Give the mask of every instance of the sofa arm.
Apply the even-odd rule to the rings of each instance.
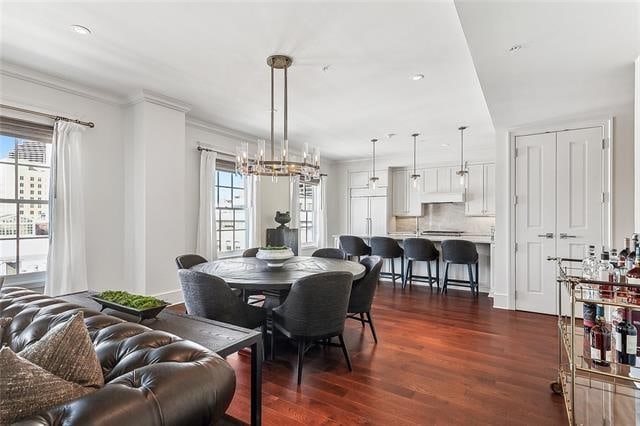
[[[17,423],[22,426],[51,425],[83,425],[118,426],[133,424],[137,426],[210,425],[223,416],[231,401],[235,391],[235,373],[228,363],[218,356],[212,354],[207,358],[192,362],[163,362],[138,368],[111,381],[102,388],[83,397]]]

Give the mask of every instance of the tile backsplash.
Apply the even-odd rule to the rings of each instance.
[[[423,205],[423,216],[418,218],[420,231],[431,230],[448,230],[461,231],[473,234],[489,234],[491,226],[495,226],[495,217],[475,217],[465,216],[465,203],[438,203],[436,204],[427,204]],[[395,232],[415,232],[416,222],[415,218],[411,217],[395,217]]]

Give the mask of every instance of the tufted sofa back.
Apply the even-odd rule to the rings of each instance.
[[[0,288],[0,317],[14,317],[3,335],[1,345],[6,345],[16,352],[39,340],[48,330],[65,321],[79,311],[83,311],[86,324],[101,364],[106,385],[99,390],[62,406],[57,407],[24,423],[36,425],[56,424],[75,425],[95,424],[120,426],[129,422],[135,416],[136,426],[157,425],[211,424],[223,416],[235,392],[235,375],[228,363],[214,353],[195,343],[165,332],[152,330],[146,327],[17,287]]]

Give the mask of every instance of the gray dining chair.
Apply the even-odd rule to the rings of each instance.
[[[197,254],[186,254],[179,256],[175,259],[178,269],[190,269],[194,266],[204,263],[208,262],[207,259]],[[244,292],[240,289],[232,288],[231,291],[238,297],[244,298]]]
[[[260,327],[263,333],[263,338],[266,337],[266,323],[267,313],[265,309],[247,304],[237,297],[225,281],[218,277],[201,272],[184,269],[180,269],[178,272],[187,313],[193,315],[242,327],[252,329]]]
[[[344,340],[343,333],[353,276],[350,272],[324,272],[299,279],[293,283],[289,294],[283,304],[273,310],[273,330],[271,344],[271,355],[275,356],[275,337],[278,332],[298,343],[297,384],[301,384],[304,355],[309,345],[315,342],[324,342],[328,345],[341,347],[348,369],[352,372],[352,366]],[[340,345],[330,343],[329,339],[338,336]]]
[[[371,254],[371,247],[368,246],[363,239],[357,236],[349,235],[342,235],[339,237],[340,245],[341,249],[345,252],[348,259],[353,259],[351,258],[356,257],[359,261],[361,256],[366,256]]]
[[[258,247],[253,247],[255,248],[250,248],[243,251],[242,256],[243,257],[256,257],[259,249]]]
[[[363,328],[367,322],[370,327],[375,343],[378,342],[374,324],[371,315],[371,308],[383,264],[383,259],[378,256],[370,256],[363,259],[360,263],[365,267],[366,271],[365,276],[354,282],[351,290],[348,307],[348,318],[354,319],[360,321]]]
[[[346,258],[345,252],[340,249],[336,248],[322,248],[317,250],[312,253],[312,257],[329,258],[343,260]]]
[[[453,283],[457,286],[469,286],[473,296],[478,296],[479,292],[478,289],[479,285],[478,282],[479,270],[478,265],[479,255],[475,243],[465,240],[446,240],[441,243],[443,261],[445,262],[445,271],[442,292],[447,295],[449,283]],[[466,265],[468,273],[468,281],[449,278],[449,266],[452,264]],[[475,265],[475,279],[473,271]]]

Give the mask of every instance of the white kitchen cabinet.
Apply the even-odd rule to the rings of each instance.
[[[349,172],[349,188],[364,188],[368,187],[369,181],[369,171],[356,171],[354,172]]]
[[[484,164],[484,193],[485,215],[495,216],[495,164]]]
[[[435,192],[442,193],[447,193],[452,192],[452,167],[437,167],[437,191]]]
[[[495,164],[477,164],[468,166],[467,185],[465,192],[465,214],[469,216],[491,216],[495,215]]]
[[[385,195],[369,196],[355,196],[350,197],[349,213],[350,219],[349,226],[351,234],[364,236],[369,235],[377,235],[384,236],[387,232],[387,198]]]
[[[423,182],[422,184],[423,188],[423,192],[428,193],[434,193],[438,192],[438,168],[428,168],[420,171],[422,178]]]
[[[420,198],[423,186],[420,179],[418,185],[414,187],[410,177],[413,173],[413,170],[397,169],[392,171],[392,214],[395,216],[421,216],[422,210]]]

